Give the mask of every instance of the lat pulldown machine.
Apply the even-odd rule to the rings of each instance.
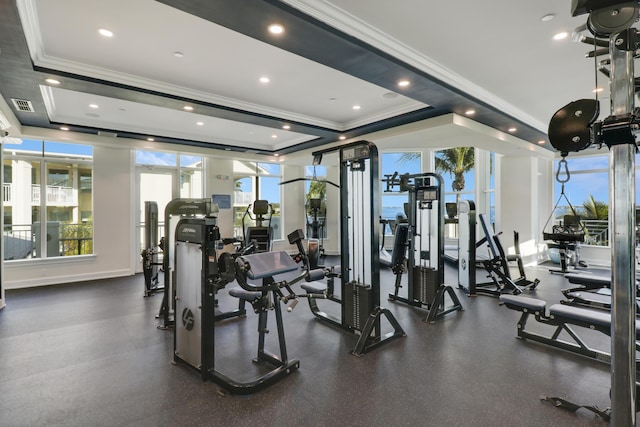
[[[359,356],[395,338],[405,336],[405,332],[389,310],[380,307],[379,235],[380,231],[379,199],[380,193],[379,167],[377,146],[364,140],[334,148],[313,153],[315,164],[319,164],[324,153],[339,151],[340,159],[340,173],[341,245],[340,249],[341,265],[341,296],[337,297],[324,283],[314,282],[303,284],[302,288],[310,294],[323,295],[329,300],[340,304],[340,317],[335,317],[318,309],[315,299],[309,299],[311,309],[314,315],[320,320],[355,334],[359,334],[358,340],[352,354]],[[384,315],[394,330],[382,336],[381,319]]]
[[[425,321],[432,322],[450,312],[464,310],[453,288],[444,284],[444,208],[442,187],[443,179],[435,173],[407,174],[400,175],[396,172],[392,175],[387,175],[383,181],[386,185],[385,191],[389,192],[398,186],[399,192],[408,192],[408,258],[407,262],[408,280],[407,298],[400,296],[402,270],[393,267],[396,277],[394,294],[389,294],[389,300],[401,302],[429,310]],[[446,306],[445,295],[450,297],[452,305]],[[394,247],[394,252],[401,248]]]
[[[595,47],[590,55],[597,61],[598,56],[609,56],[599,67],[610,79],[611,115],[599,122],[599,103],[597,99],[584,99],[572,102],[556,112],[550,122],[548,134],[551,144],[565,156],[570,152],[580,151],[593,144],[606,145],[610,150],[610,168],[612,172],[610,187],[613,235],[612,250],[612,284],[613,297],[611,325],[611,424],[615,427],[636,425],[636,372],[635,259],[635,168],[636,136],[640,127],[640,112],[634,105],[634,93],[637,83],[634,73],[634,60],[640,44],[640,34],[633,26],[638,20],[640,5],[639,1],[609,0],[573,0],[571,6],[573,16],[589,14],[586,26],[594,37],[582,39]]]

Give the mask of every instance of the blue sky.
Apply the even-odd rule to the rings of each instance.
[[[567,157],[567,166],[569,170],[569,180],[565,185],[565,193],[574,207],[579,206],[592,195],[596,201],[608,203],[608,179],[609,157],[607,152],[600,156],[595,156],[575,158]],[[554,181],[554,190],[556,202],[560,196],[562,187],[561,183]],[[557,161],[553,163],[556,169],[554,172],[554,180],[559,162]],[[599,170],[599,172],[581,173],[581,171],[592,171]],[[567,176],[561,172],[560,178],[563,179]],[[566,201],[562,200],[559,205],[566,205]],[[560,171],[564,173],[564,168]]]
[[[50,153],[83,155],[92,156],[93,149],[90,145],[73,144],[45,141],[44,146],[45,152]],[[21,144],[4,144],[4,151],[29,151],[42,153],[43,141],[41,140],[35,140],[23,139]]]

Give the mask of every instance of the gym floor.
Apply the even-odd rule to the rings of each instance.
[[[302,300],[292,313],[283,312],[289,357],[300,359],[300,369],[269,388],[251,396],[223,395],[213,382],[202,382],[198,374],[184,366],[172,364],[173,332],[158,330],[156,315],[163,296],[143,297],[143,276],[12,291],[6,293],[7,307],[0,312],[0,426],[193,426],[204,425],[229,426],[269,425],[286,426],[600,426],[609,425],[588,411],[566,412],[540,400],[541,396],[559,396],[580,404],[609,407],[610,366],[536,343],[515,339],[519,313],[499,305],[496,298],[485,296],[469,298],[456,289],[465,308],[431,324],[423,323],[424,311],[386,300],[395,278],[388,269],[382,271],[382,306],[390,308],[408,335],[388,343],[360,358],[350,354],[357,337],[319,323]],[[251,310],[245,318],[231,319],[216,325],[217,369],[234,379],[249,380],[255,370],[251,361],[257,347],[257,316]],[[549,274],[543,266],[526,270],[529,278],[538,277],[542,282],[532,296],[554,303],[561,299],[560,289],[568,286],[562,276]],[[607,351],[608,337],[578,328],[588,342]],[[271,315],[267,347],[274,352],[275,322]],[[220,307],[231,309],[234,302],[223,289],[220,294]],[[454,269],[447,266],[447,283],[457,283]],[[383,320],[384,333],[391,329]]]

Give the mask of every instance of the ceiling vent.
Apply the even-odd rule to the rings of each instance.
[[[11,100],[13,104],[17,111],[22,112],[35,112],[35,111],[31,102],[27,100],[11,98]]]

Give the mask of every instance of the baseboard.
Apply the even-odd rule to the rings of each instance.
[[[95,273],[91,273],[72,275],[67,275],[54,277],[50,276],[39,278],[34,278],[22,280],[17,280],[5,282],[5,290],[18,289],[22,289],[36,287],[63,284],[110,278],[123,277],[132,275],[130,268],[119,270],[106,271]]]

